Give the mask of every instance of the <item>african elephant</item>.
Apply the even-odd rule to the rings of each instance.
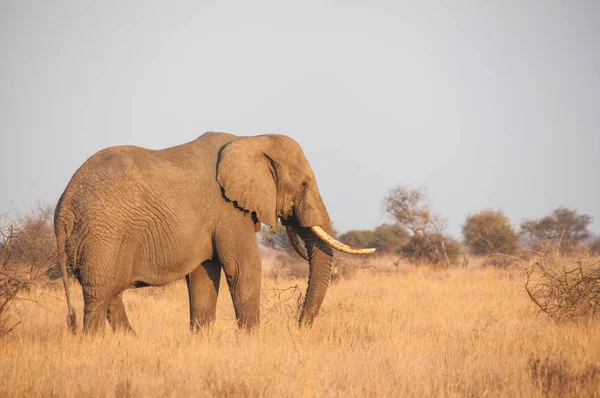
[[[161,150],[151,150],[133,146],[121,146],[104,149],[93,155],[77,170],[58,202],[55,213],[55,231],[68,308],[68,324],[73,332],[77,328],[67,280],[67,265],[71,268],[82,287],[84,299],[84,331],[94,333],[104,328],[107,318],[112,328],[133,332],[122,301],[122,291],[131,288],[164,285],[186,277],[189,295],[191,327],[204,326],[214,320],[222,267],[225,274],[239,326],[251,328],[260,323],[261,262],[256,236],[262,222],[277,230],[279,217],[285,226],[294,247],[310,264],[308,286],[298,325],[310,325],[318,312],[329,284],[333,248],[355,254],[371,253],[375,249],[354,249],[331,238],[331,222],[319,192],[313,172],[298,142],[284,135],[267,135],[248,137],[209,132],[186,144]]]

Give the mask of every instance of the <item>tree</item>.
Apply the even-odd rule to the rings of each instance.
[[[458,254],[460,247],[455,241],[444,234],[445,226],[444,220],[432,212],[427,196],[426,190],[422,188],[410,189],[404,186],[398,186],[390,191],[384,199],[384,205],[386,210],[400,226],[409,230],[411,234],[410,241],[397,251],[411,260],[421,263],[428,262],[434,264],[443,263],[446,267],[457,259],[452,256],[454,248]]]
[[[400,225],[410,230],[413,235],[421,234],[429,231],[434,225],[436,221],[432,216],[427,197],[427,193],[424,188],[410,189],[403,186],[398,186],[390,191],[384,200],[385,209]]]
[[[502,254],[512,255],[517,251],[519,237],[510,224],[508,219],[501,210],[496,211],[490,210],[484,210],[479,213],[468,216],[465,223],[462,228],[465,244],[469,247],[473,254],[479,255]]]
[[[570,209],[559,207],[549,215],[537,220],[524,220],[521,224],[521,235],[524,236],[531,246],[539,249],[543,244],[547,243],[558,247],[565,252],[570,253],[576,250],[580,244],[586,241],[591,235],[587,228],[592,223],[592,217],[585,214],[580,214],[574,209]]]

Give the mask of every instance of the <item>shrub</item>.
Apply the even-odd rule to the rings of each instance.
[[[370,230],[352,230],[345,233],[340,236],[340,241],[349,245],[357,247],[373,247],[377,239],[374,231]]]
[[[56,250],[56,240],[53,227],[53,215],[54,211],[53,207],[46,205],[38,205],[27,215],[19,218],[18,225],[19,233],[15,236],[14,245],[12,252],[12,259],[16,262],[29,265],[37,268],[35,272],[44,273],[48,273],[48,276],[55,278],[60,274],[58,270]]]
[[[600,315],[600,258],[589,253],[585,253],[575,258],[570,258],[556,252],[551,255],[541,253],[527,264],[526,280],[525,287],[528,294],[535,305],[543,312],[552,318],[558,320],[568,320]]]
[[[548,241],[553,247],[559,247],[564,253],[572,253],[584,242],[590,237],[590,233],[587,228],[592,223],[592,217],[585,214],[578,214],[577,210],[562,208],[558,208],[549,215],[537,220],[526,220],[521,223],[521,234],[530,246],[538,250]]]
[[[6,214],[0,215],[0,336],[10,332],[18,323],[11,320],[8,314],[8,310],[21,291],[29,289],[33,284],[47,277],[50,269],[56,266],[56,249],[53,230],[50,221],[52,212],[51,208],[40,207],[18,221],[11,220]]]
[[[375,237],[376,235],[375,247],[383,253],[390,253],[395,252],[399,248],[406,244],[410,240],[410,235],[406,229],[401,227],[399,224],[389,225],[384,224],[376,228],[374,231]]]
[[[407,244],[398,250],[399,254],[411,261],[420,264],[429,264],[437,266],[448,266],[451,264],[457,264],[461,252],[459,242],[449,237],[439,234],[426,234],[422,235],[414,235]]]
[[[462,230],[465,242],[473,254],[479,255],[502,254],[512,255],[517,251],[519,238],[502,211],[485,210],[479,213],[468,216]]]
[[[456,262],[460,253],[460,245],[454,240],[444,235],[445,223],[442,218],[432,212],[428,200],[426,190],[422,188],[412,189],[402,186],[398,186],[390,191],[384,199],[385,209],[396,221],[400,227],[408,229],[411,233],[411,237],[405,245],[396,251],[411,261],[421,264],[428,263],[434,265],[444,264],[446,267]]]
[[[378,227],[374,230],[353,230],[345,233],[340,236],[341,241],[349,245],[357,247],[372,247],[377,249],[377,254],[393,253],[399,248],[406,244],[410,237],[408,232],[398,224],[390,225],[385,224]]]

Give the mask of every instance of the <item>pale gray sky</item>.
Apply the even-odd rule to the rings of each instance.
[[[264,2],[38,1],[0,0],[0,211],[12,207],[24,212],[38,201],[55,202],[78,167],[95,152],[106,146],[132,144],[156,149],[184,143],[211,129],[243,135],[286,133],[301,143],[316,174],[322,194],[337,229],[371,228],[385,221],[381,198],[396,184],[428,187],[434,209],[448,219],[449,232],[458,238],[466,215],[487,208],[502,208],[516,227],[523,218],[541,217],[560,205],[575,208],[596,218],[592,230],[600,231],[600,1],[460,1]]]

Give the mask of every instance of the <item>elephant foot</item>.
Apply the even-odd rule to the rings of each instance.
[[[137,336],[130,323],[126,314],[124,305],[122,299],[122,293],[113,298],[108,308],[107,314],[107,318],[112,329],[115,334],[119,332],[135,336]]]

